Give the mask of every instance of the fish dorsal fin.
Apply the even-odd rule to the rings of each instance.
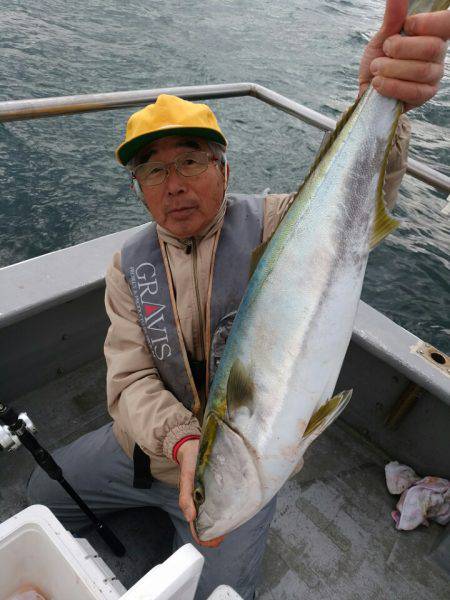
[[[353,390],[346,390],[331,398],[313,414],[307,426],[303,435],[303,442],[310,436],[314,439],[339,416],[349,402]]]
[[[239,359],[236,359],[233,364],[230,370],[227,386],[227,404],[229,413],[230,413],[242,406],[246,406],[252,412],[253,408],[254,386],[254,382],[247,369]]]
[[[255,271],[260,260],[266,249],[269,242],[270,242],[271,236],[270,238],[256,247],[253,251],[251,255],[250,263],[249,276],[249,280]]]

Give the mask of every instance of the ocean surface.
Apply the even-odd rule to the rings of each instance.
[[[244,81],[255,81],[335,119],[356,97],[358,64],[364,46],[379,25],[384,7],[383,0],[219,0],[197,1],[97,0],[68,2],[61,0],[0,0],[0,101],[88,93]],[[132,194],[126,174],[114,160],[113,151],[123,138],[125,123],[133,108],[58,118],[0,124],[0,267],[142,223],[147,215]],[[406,175],[396,210],[404,225],[371,254],[363,291],[363,299],[404,327],[450,354],[450,230],[448,217],[441,213],[446,203],[445,195]],[[321,141],[322,133],[256,100],[245,98],[210,102],[230,143],[231,190],[238,192],[289,192],[298,187]],[[446,77],[436,98],[420,109],[409,113],[414,125],[410,155],[450,175],[450,71],[447,59]]]

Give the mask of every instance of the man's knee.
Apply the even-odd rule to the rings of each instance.
[[[27,483],[26,491],[27,501],[29,505],[36,504],[41,504],[48,505],[50,499],[52,495],[51,492],[51,488],[53,487],[54,483],[40,467],[36,467],[32,472]]]
[[[72,531],[76,531],[85,525],[89,524],[89,520],[74,501],[70,497],[59,483],[52,479],[38,466],[32,473],[29,479],[26,491],[28,505],[41,504],[49,508],[52,512],[66,528]]]

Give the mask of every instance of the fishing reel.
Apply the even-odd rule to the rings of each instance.
[[[0,450],[4,450],[11,452],[15,450],[21,446],[21,442],[19,436],[26,430],[31,433],[36,433],[36,428],[31,420],[25,412],[18,414],[0,403]]]
[[[123,556],[126,552],[124,546],[108,526],[95,515],[77,493],[65,479],[61,468],[55,461],[48,451],[43,448],[33,434],[36,430],[30,418],[23,412],[19,414],[12,408],[0,403],[0,448],[11,452],[22,445],[31,453],[38,464],[47,474],[50,478],[58,482],[92,522],[103,539],[117,556]]]

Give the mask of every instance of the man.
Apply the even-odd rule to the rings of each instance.
[[[155,104],[133,114],[128,123],[126,137],[115,155],[130,171],[134,188],[153,216],[155,222],[133,236],[115,256],[106,276],[106,307],[111,323],[104,348],[108,366],[107,387],[109,411],[114,421],[55,453],[68,479],[99,515],[133,506],[158,505],[169,513],[176,529],[175,547],[188,542],[195,543],[206,559],[196,599],[204,599],[222,582],[231,585],[247,600],[254,597],[255,585],[276,500],[272,501],[256,516],[223,539],[200,545],[191,526],[195,516],[192,492],[202,414],[212,373],[220,355],[223,328],[243,294],[251,249],[271,235],[291,201],[291,196],[245,197],[225,196],[229,172],[225,151],[227,142],[209,107],[162,95]],[[420,105],[435,94],[442,74],[446,40],[450,35],[449,13],[419,15],[406,20],[404,28],[411,37],[397,35],[405,18],[406,1],[389,0],[382,28],[366,48],[360,68],[360,93],[371,81],[382,94],[404,100],[407,109]],[[72,529],[86,524],[83,517],[58,488],[37,470],[30,479],[30,499],[47,504]],[[409,126],[403,118],[390,156],[385,191],[386,202],[392,207],[404,170]]]

